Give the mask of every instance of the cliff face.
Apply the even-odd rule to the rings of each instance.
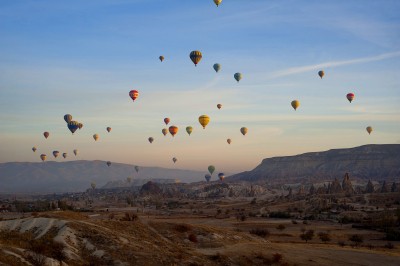
[[[251,171],[240,173],[227,178],[228,181],[236,181],[240,180],[253,181],[272,181],[279,180],[283,182],[292,181],[308,181],[310,178],[315,179],[332,179],[336,177],[341,177],[345,173],[349,173],[353,179],[371,179],[375,180],[396,179],[400,179],[400,144],[385,144],[381,145],[368,145],[346,149],[336,149],[323,152],[319,152],[307,153],[295,156],[277,157],[264,159],[261,164]]]

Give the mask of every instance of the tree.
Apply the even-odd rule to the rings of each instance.
[[[363,236],[356,234],[349,236],[348,240],[354,243],[355,246],[359,246],[363,241]]]
[[[327,242],[331,241],[331,238],[329,234],[325,232],[320,232],[319,231],[318,236],[322,242],[326,243]]]
[[[306,241],[306,243],[314,237],[314,230],[308,230],[306,231],[301,234],[300,233],[300,238],[305,241]]]

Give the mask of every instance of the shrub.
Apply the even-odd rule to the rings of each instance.
[[[329,234],[324,232],[320,232],[319,234],[318,232],[318,237],[319,237],[321,241],[325,243],[331,241],[331,238]]]
[[[283,255],[279,253],[275,253],[274,255],[273,253],[273,257],[272,259],[274,263],[278,263],[283,259]]]
[[[174,229],[177,231],[182,233],[187,232],[191,230],[192,230],[192,226],[187,224],[177,224]]]
[[[246,221],[247,218],[245,214],[242,214],[240,217],[241,222],[242,221]]]
[[[390,229],[386,231],[386,240],[395,241],[400,241],[400,231],[395,229]]]
[[[349,236],[348,240],[352,242],[354,242],[352,243],[356,246],[359,246],[363,241],[363,236],[356,234]]]
[[[196,243],[198,242],[197,236],[196,235],[192,233],[193,234],[190,234],[188,238],[191,242]]]
[[[314,237],[314,230],[308,230],[304,232],[300,235],[300,237],[301,239],[305,241],[306,241],[306,243]]]
[[[271,234],[270,233],[267,229],[252,229],[248,232],[251,234],[252,234],[262,237],[267,237]]]
[[[276,228],[277,230],[282,231],[286,229],[285,225],[281,224],[279,224]]]
[[[292,224],[297,224],[299,223],[295,220],[292,220]]]
[[[344,247],[346,245],[344,241],[338,241],[338,245],[341,247]]]
[[[284,212],[279,211],[275,212],[271,212],[269,215],[270,218],[290,218],[290,214],[288,212]]]

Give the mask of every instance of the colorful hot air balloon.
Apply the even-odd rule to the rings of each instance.
[[[149,137],[148,140],[151,144],[154,140],[154,138],[153,137]]]
[[[64,115],[64,119],[66,123],[68,123],[72,121],[72,116],[73,115],[68,114]]]
[[[351,103],[353,101],[355,97],[354,93],[348,93],[346,96],[349,102]]]
[[[164,56],[159,56],[159,59],[162,63],[164,59]]]
[[[171,160],[175,163],[177,162],[177,158],[175,157]]]
[[[205,177],[206,181],[209,182],[211,178],[211,175],[210,174],[206,174]]]
[[[231,139],[227,139],[227,143],[230,144],[231,144]]]
[[[111,162],[109,161],[106,162],[106,163],[109,168],[111,166]]]
[[[370,133],[371,135],[371,133],[373,130],[374,129],[370,126],[369,125],[366,129],[369,135]]]
[[[200,124],[204,127],[202,128],[205,129],[205,128],[209,122],[210,121],[210,117],[206,115],[201,115],[198,119]]]
[[[217,108],[220,109],[222,108],[222,104],[217,104]]]
[[[240,73],[235,73],[234,76],[235,79],[238,83],[242,78],[242,74]]]
[[[56,159],[58,157],[59,153],[59,151],[53,151],[53,155]]]
[[[218,73],[220,71],[221,67],[221,65],[217,63],[213,65],[214,70]]]
[[[134,102],[135,100],[136,99],[137,99],[139,95],[139,92],[136,90],[131,90],[129,93],[129,95]]]
[[[195,65],[196,67],[197,65],[200,61],[202,58],[202,53],[199,51],[192,51],[190,54],[190,58]]]
[[[67,125],[69,130],[70,130],[73,135],[74,133],[79,127],[79,123],[75,121],[70,121]]]
[[[46,154],[41,154],[40,157],[43,162],[45,161],[47,157]]]
[[[67,153],[63,153],[62,155],[64,158],[64,160],[67,156]]]
[[[44,132],[43,134],[46,139],[49,137],[49,132]]]
[[[318,73],[319,77],[322,79],[325,74],[323,70],[320,70]]]
[[[212,175],[215,170],[215,166],[211,165],[209,167],[208,165],[208,170],[211,175]]]
[[[190,136],[193,130],[194,129],[190,126],[188,126],[187,128],[186,126],[186,131],[189,135]]]
[[[139,171],[139,166],[136,166],[134,167],[136,172],[138,173]]]
[[[34,152],[36,152],[37,148],[35,147],[33,147],[32,150]]]
[[[300,102],[298,100],[294,100],[291,102],[291,106],[295,109],[293,110],[298,110],[296,109],[300,106]]]
[[[178,131],[178,127],[174,126],[170,126],[169,129],[170,134],[174,137],[177,133]]]
[[[170,118],[164,118],[164,122],[167,126],[170,121]]]
[[[83,124],[82,123],[78,123],[78,126],[79,130],[83,128]]]
[[[245,136],[247,134],[248,130],[246,127],[242,127],[240,130],[241,133]]]
[[[74,149],[73,152],[76,157],[79,151],[76,149]]]
[[[223,0],[214,0],[214,2],[217,6],[218,8],[219,5],[222,1]]]
[[[94,134],[93,137],[96,142],[99,138],[99,135],[98,134]]]
[[[110,127],[108,127],[106,128],[107,132],[111,132],[112,128]]]
[[[221,181],[223,181],[225,177],[224,173],[219,173],[218,176]]]
[[[162,131],[162,133],[165,137],[168,132],[168,129],[167,128],[163,128]]]

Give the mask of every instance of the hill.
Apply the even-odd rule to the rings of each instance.
[[[135,184],[135,179],[160,179],[179,180],[182,182],[192,182],[199,181],[204,179],[204,173],[199,171],[161,168],[157,167],[141,167],[137,174],[133,165],[117,163],[113,163],[109,168],[104,161],[80,161],[58,162],[32,163],[20,162],[0,163],[0,193],[55,193],[84,191],[90,187],[91,182],[95,182],[97,187],[102,187],[108,183],[108,188],[112,187],[112,181],[126,180],[127,177],[133,177],[132,184]],[[113,182],[117,187],[119,182]],[[143,185],[142,181],[139,185]]]
[[[366,145],[353,148],[341,149],[334,149],[322,152],[316,152],[306,153],[294,156],[276,157],[264,159],[261,164],[252,170],[240,173],[227,178],[228,181],[275,182],[285,183],[290,182],[313,181],[313,182],[338,177],[342,177],[347,171],[353,179],[392,180],[400,178],[400,144],[384,144],[382,145]]]

